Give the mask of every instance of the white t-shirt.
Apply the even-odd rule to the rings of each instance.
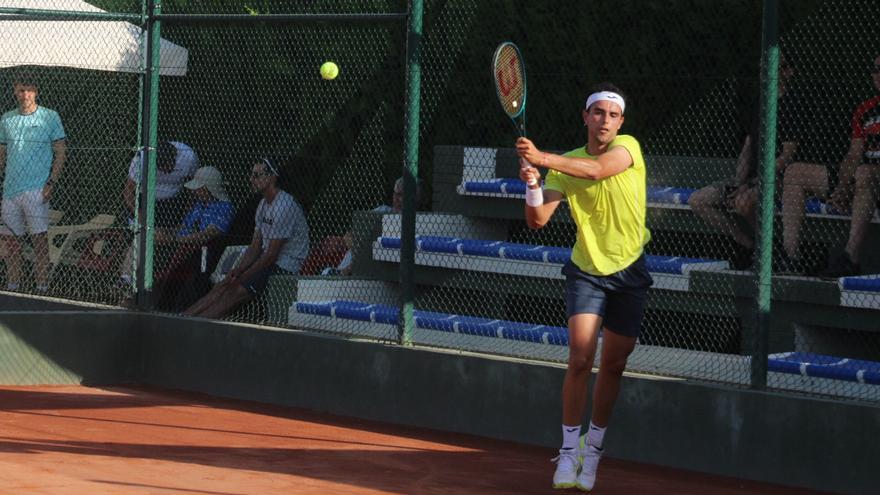
[[[308,253],[309,247],[308,226],[301,207],[289,193],[280,190],[271,203],[267,203],[265,198],[259,203],[255,217],[255,227],[262,237],[261,249],[265,254],[271,240],[278,239],[286,239],[276,262],[277,266],[291,273],[298,273],[301,265]]]
[[[193,149],[184,143],[179,142],[169,141],[177,150],[175,165],[174,169],[170,172],[157,171],[156,189],[155,193],[156,200],[162,200],[170,198],[176,195],[182,186],[195,172],[199,167],[199,161],[197,156]],[[130,165],[128,177],[135,182],[139,182],[140,178],[141,158],[143,152],[139,152],[132,160]]]

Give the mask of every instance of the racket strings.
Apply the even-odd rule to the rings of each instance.
[[[498,99],[504,111],[512,118],[521,113],[523,105],[525,87],[524,82],[524,77],[521,60],[516,49],[506,46],[501,48],[496,59],[494,72]]]

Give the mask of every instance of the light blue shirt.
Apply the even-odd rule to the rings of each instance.
[[[5,113],[0,119],[0,144],[6,146],[5,180],[3,186],[3,198],[11,198],[25,192],[43,188],[50,174],[54,155],[52,143],[67,138],[58,113],[52,110],[39,106],[34,112],[24,116],[16,109]]]

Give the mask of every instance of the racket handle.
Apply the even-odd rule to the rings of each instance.
[[[531,178],[527,183],[528,186],[533,186],[537,184],[538,182],[535,178]]]

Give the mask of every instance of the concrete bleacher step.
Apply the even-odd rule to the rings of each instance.
[[[862,384],[880,385],[880,362],[843,358],[813,353],[797,352],[788,352],[768,355],[768,366],[771,371],[794,374],[806,377],[835,379],[856,382]]]
[[[843,277],[837,280],[841,295],[840,306],[875,309],[880,308],[880,274],[873,274],[869,275]]]
[[[416,236],[416,264],[454,269],[507,274],[542,278],[563,279],[561,268],[571,257],[571,248],[533,245],[498,241],[435,236]],[[717,271],[729,269],[728,261],[668,256],[646,255],[647,266],[653,277],[655,288],[682,291],[689,290],[690,272],[695,271]],[[400,262],[400,238],[384,236],[374,242],[373,259],[384,261]]]
[[[414,314],[415,331],[412,339],[418,344],[562,362],[567,356],[567,328],[561,327],[416,310]],[[880,394],[880,363],[845,359],[804,353],[782,353],[769,356],[768,387],[862,399],[876,399]],[[746,386],[749,382],[751,357],[638,344],[628,362],[628,370],[638,372],[712,381],[719,381]],[[315,301],[297,301],[290,308],[289,321],[293,325],[373,338],[390,339],[395,338],[399,312],[396,306],[348,300],[319,300]]]

